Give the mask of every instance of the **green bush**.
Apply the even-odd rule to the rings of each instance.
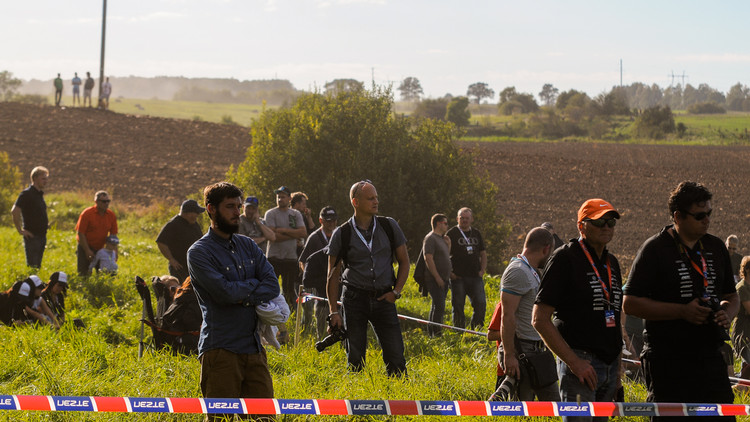
[[[435,213],[441,212],[453,216],[460,207],[467,206],[474,210],[477,226],[483,231],[490,249],[490,262],[499,261],[499,251],[510,228],[495,212],[498,190],[485,174],[474,168],[471,156],[461,153],[455,141],[461,133],[453,124],[426,119],[416,121],[395,117],[392,112],[393,101],[389,90],[341,92],[335,94],[308,94],[301,96],[291,108],[265,111],[251,126],[252,146],[248,149],[245,161],[235,170],[230,170],[228,178],[244,188],[247,193],[259,196],[264,204],[274,204],[273,190],[282,184],[305,192],[309,197],[308,205],[315,211],[326,205],[335,206],[342,222],[352,211],[348,195],[350,186],[357,181],[371,179],[378,190],[381,213],[398,220],[409,242],[409,249],[413,255],[418,252],[424,235],[430,231],[429,219]]]
[[[0,222],[6,224],[11,221],[10,212],[17,196],[22,189],[21,174],[16,166],[11,164],[8,154],[4,151],[0,151]]]
[[[673,115],[669,106],[655,106],[644,110],[636,119],[633,126],[633,135],[638,138],[657,139],[663,139],[668,134],[676,132],[676,127]]]
[[[695,103],[688,107],[687,111],[691,114],[726,114],[726,109],[718,104],[711,102]]]
[[[238,125],[238,123],[234,121],[231,115],[223,115],[221,119],[221,123],[224,124],[234,125]]]
[[[50,103],[48,97],[42,95],[28,94],[24,95],[15,95],[12,99],[13,102],[17,102],[22,103],[36,105],[46,105]]]

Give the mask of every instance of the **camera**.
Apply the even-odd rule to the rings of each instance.
[[[345,330],[337,328],[333,328],[331,334],[327,336],[322,340],[315,343],[315,347],[319,353],[323,351],[334,344],[344,340],[348,336]]]
[[[512,401],[516,396],[516,387],[517,379],[506,374],[505,378],[495,392],[491,396],[488,401]]]
[[[709,323],[715,326],[720,337],[724,341],[730,340],[729,334],[728,334],[726,329],[713,321],[716,312],[718,312],[721,310],[720,303],[719,299],[714,296],[703,296],[708,300],[704,301],[699,301],[700,305],[711,309],[711,313],[709,315]]]

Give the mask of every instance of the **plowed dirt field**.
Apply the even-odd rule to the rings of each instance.
[[[475,161],[501,189],[496,208],[513,226],[510,254],[520,249],[525,231],[545,221],[552,221],[563,240],[576,235],[575,212],[584,199],[601,196],[613,203],[623,214],[610,249],[620,258],[623,269],[627,271],[639,245],[669,221],[666,203],[670,189],[683,180],[697,180],[708,186],[714,194],[711,232],[723,238],[734,232],[740,237],[742,253],[750,253],[750,188],[750,147],[722,147],[569,143],[463,143],[465,150],[475,153]],[[81,191],[93,194],[98,189],[109,189],[115,200],[147,205],[154,201],[179,201],[209,183],[222,179],[230,166],[240,164],[250,143],[248,128],[212,123],[125,115],[91,109],[42,107],[0,102],[0,150],[5,151],[25,175],[36,165],[46,165],[52,172],[48,191]]]

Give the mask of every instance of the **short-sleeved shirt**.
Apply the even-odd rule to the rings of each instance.
[[[733,339],[736,349],[738,349],[745,344],[750,343],[750,315],[742,304],[742,302],[750,301],[750,286],[743,281],[741,281],[736,285],[736,289],[739,296],[740,304],[739,311],[734,322]]]
[[[486,249],[480,231],[472,227],[469,232],[462,232],[458,226],[453,226],[446,234],[451,240],[451,251],[452,271],[459,277],[477,277],[481,268],[480,253]]]
[[[47,231],[48,227],[47,205],[44,199],[43,192],[32,185],[30,185],[27,189],[23,190],[19,195],[15,203],[16,207],[20,208],[23,221],[23,228],[35,235],[45,235]]]
[[[347,264],[342,273],[343,284],[357,288],[372,291],[383,291],[394,287],[395,277],[393,270],[393,255],[395,251],[391,250],[390,240],[385,230],[379,223],[378,219],[374,217],[369,227],[365,230],[358,228],[353,217],[343,224],[348,224],[352,226],[349,242],[349,249],[347,253]],[[329,244],[328,255],[336,257],[341,255],[342,240],[340,226],[333,233]],[[388,216],[387,220],[393,230],[395,248],[406,244],[406,238],[396,221]],[[368,244],[372,240],[372,249],[370,250],[360,238],[358,232]]]
[[[277,207],[267,211],[264,217],[265,222],[268,227],[277,228],[287,228],[296,229],[300,227],[305,227],[303,216],[298,210],[291,208],[281,209]],[[290,239],[279,242],[268,242],[267,250],[266,254],[268,258],[297,260],[297,239]]]
[[[423,240],[423,250],[424,254],[431,254],[438,273],[444,282],[449,281],[452,267],[450,257],[450,249],[443,237],[433,232],[428,233]],[[425,280],[432,282],[435,281],[431,272],[425,267]]]
[[[500,302],[498,302],[491,318],[488,330],[501,331],[502,311],[502,306]],[[506,375],[499,362],[497,364],[497,377]],[[501,344],[501,340],[496,340],[496,348],[499,348]]]
[[[325,234],[322,226],[316,230],[312,232],[308,238],[298,260],[304,264],[307,260],[309,256],[327,246],[330,239]]]
[[[669,231],[674,226],[670,225],[663,228],[661,232],[647,240],[640,248],[633,263],[625,290],[626,295],[649,298],[661,302],[685,304],[703,295],[704,285],[703,270],[699,273],[689,261],[693,260],[701,269],[702,262],[698,253],[702,254],[705,259],[709,285],[704,289],[711,295],[721,299],[724,295],[736,291],[728,252],[723,242],[717,237],[707,234],[698,241],[692,250],[680,246]],[[723,342],[715,324],[694,325],[682,319],[660,321],[646,320],[644,336],[644,354],[648,353],[655,358],[689,354],[696,357],[713,355]]]
[[[96,206],[91,206],[83,211],[79,217],[75,229],[77,233],[77,239],[80,241],[78,233],[84,233],[89,246],[92,250],[96,251],[104,247],[107,235],[116,235],[118,231],[117,223],[115,214],[111,210],[107,209],[104,215],[99,213]]]
[[[254,221],[250,221],[244,214],[241,214],[240,217],[238,234],[244,235],[251,238],[265,237],[260,227]],[[258,246],[265,252],[267,248],[267,240],[262,242]],[[265,225],[265,222],[261,218],[261,224]]]
[[[533,268],[522,258],[512,258],[502,276],[500,290],[505,293],[521,297],[515,314],[516,320],[516,336],[521,339],[537,341],[542,339],[532,325],[532,312],[541,281],[539,276]]]
[[[156,242],[165,244],[174,258],[185,268],[187,268],[187,252],[191,245],[203,236],[202,230],[200,226],[197,222],[191,224],[184,218],[178,214],[165,224],[157,237]]]
[[[621,322],[622,286],[621,272],[617,259],[605,249],[599,258],[593,248],[584,241],[591,255],[595,266],[605,284],[609,284],[608,261],[611,268],[611,287],[607,286],[610,298],[607,302],[603,286],[576,238],[554,252],[545,269],[536,303],[543,303],[554,308],[553,323],[571,348],[587,351],[606,363],[613,363],[619,355],[622,348]],[[614,319],[614,326],[607,327],[607,313]]]

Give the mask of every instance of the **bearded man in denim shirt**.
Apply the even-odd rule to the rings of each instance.
[[[280,294],[279,284],[273,269],[258,246],[248,237],[236,235],[239,225],[239,217],[242,210],[242,191],[236,186],[226,182],[221,182],[205,187],[204,192],[204,201],[211,223],[208,232],[191,246],[187,254],[188,268],[203,316],[199,345],[199,356],[201,363],[201,390],[204,397],[223,398],[273,398],[273,385],[266,358],[257,330],[258,318],[254,307],[263,302],[268,302]]]

